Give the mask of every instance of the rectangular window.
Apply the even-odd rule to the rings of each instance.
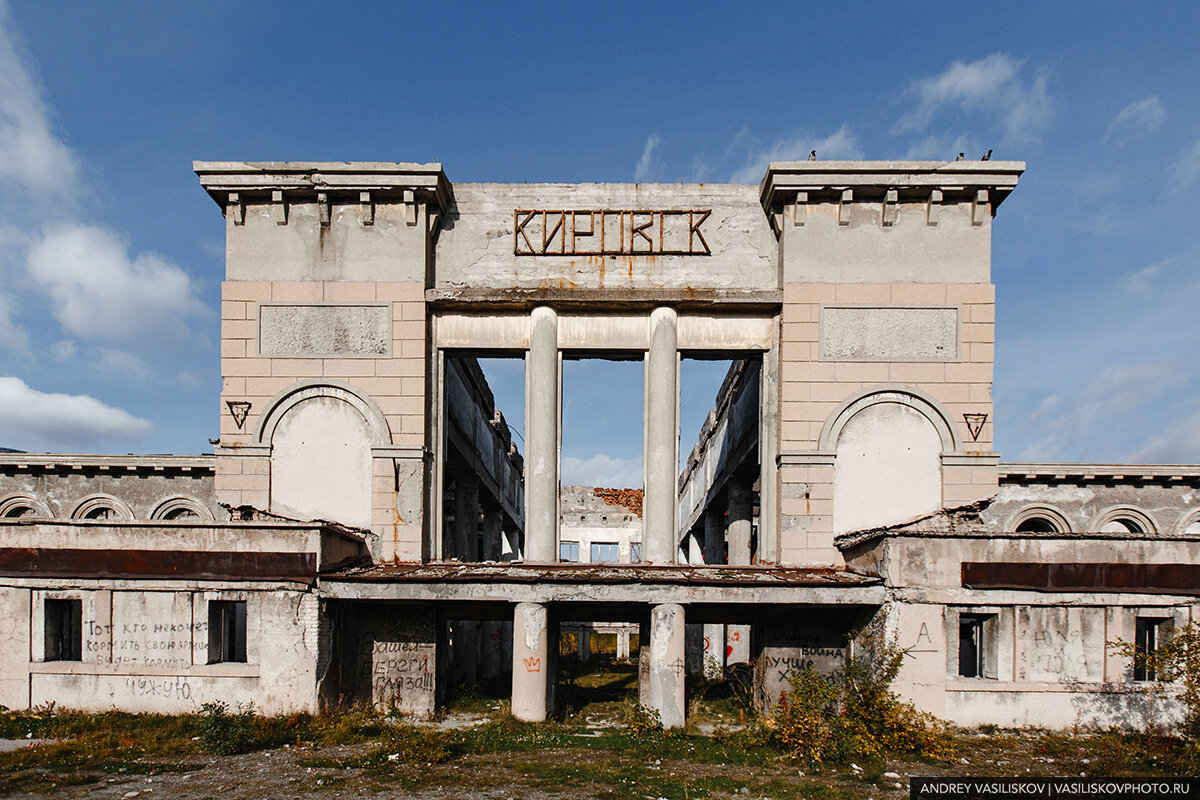
[[[1169,618],[1153,617],[1137,617],[1135,623],[1135,656],[1133,670],[1133,681],[1156,681],[1157,671],[1154,657],[1157,653],[1164,636],[1168,634]]]
[[[630,559],[632,563],[637,563],[642,561],[642,546],[640,542],[633,542],[630,547]]]
[[[961,614],[959,618],[959,659],[958,673],[960,677],[973,678],[985,677],[985,654],[988,644],[986,639],[988,615],[970,614]]]
[[[561,541],[560,546],[559,560],[562,562],[579,562],[579,543],[571,541]]]
[[[78,599],[46,599],[45,604],[45,622],[44,637],[46,661],[82,661],[82,601]]]
[[[591,563],[617,563],[619,560],[619,547],[618,543],[591,543]]]
[[[209,663],[221,663],[225,662],[242,663],[247,662],[246,649],[247,634],[246,617],[246,601],[209,601]]]

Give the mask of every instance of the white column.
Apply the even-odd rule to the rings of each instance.
[[[675,517],[676,510],[677,454],[677,411],[678,405],[677,382],[677,314],[672,308],[656,308],[650,316],[650,346],[646,366],[645,437],[645,471],[644,524],[645,560],[653,565],[675,563],[678,544]]]
[[[753,503],[751,490],[735,480],[730,481],[728,489],[728,526],[727,530],[728,550],[728,564],[743,566],[751,564],[751,536]]]
[[[703,653],[703,674],[710,679],[720,680],[724,678],[726,662],[726,642],[725,625],[717,623],[703,625],[704,644]]]
[[[647,695],[647,705],[658,712],[664,728],[682,727],[685,723],[686,712],[685,683],[686,668],[685,659],[685,619],[683,606],[676,604],[664,604],[653,607],[651,611],[650,634],[649,683]]]
[[[532,310],[527,374],[526,467],[526,514],[525,561],[547,563],[557,561],[559,406],[560,399],[556,312],[548,307],[538,307]]]
[[[513,680],[511,704],[512,713],[518,719],[530,722],[544,721],[549,711],[551,661],[550,656],[550,646],[557,647],[557,642],[550,643],[548,610],[544,605],[535,603],[518,603],[515,608],[513,632]]]

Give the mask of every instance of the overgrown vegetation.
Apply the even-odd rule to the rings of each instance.
[[[947,760],[954,757],[954,743],[947,726],[931,715],[898,698],[890,688],[902,665],[905,652],[894,645],[877,645],[873,664],[854,656],[849,657],[843,669],[829,678],[808,668],[790,677],[790,691],[784,693],[776,709],[764,720],[774,737],[788,753],[815,763],[831,762],[840,763],[852,760],[879,761],[888,754],[902,753],[933,760]]]

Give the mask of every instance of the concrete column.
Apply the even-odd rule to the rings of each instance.
[[[548,609],[544,605],[535,603],[518,603],[515,608],[513,631],[513,681],[511,705],[513,715],[518,719],[531,722],[544,721],[550,711],[552,682],[550,674],[552,663],[550,650],[557,647],[557,641],[551,641]]]
[[[645,560],[652,564],[669,564],[675,562],[678,544],[675,517],[677,496],[677,424],[678,390],[677,315],[673,308],[655,308],[650,317],[650,347],[646,363],[644,418],[645,438],[645,467],[644,524]]]
[[[694,530],[685,539],[688,550],[688,556],[687,563],[694,565],[704,564],[703,547],[699,537]]]
[[[622,628],[617,632],[616,647],[616,657],[618,660],[623,659],[628,659],[630,655],[630,633],[628,628]]]
[[[590,628],[586,627],[581,627],[577,633],[577,658],[582,664],[590,659],[591,651],[590,643],[591,633]]]
[[[729,564],[742,566],[751,564],[751,537],[753,506],[752,491],[743,484],[735,480],[730,482],[728,490],[728,523],[727,532]]]
[[[686,711],[685,684],[685,620],[683,606],[676,604],[662,604],[654,607],[651,612],[648,706],[658,712],[664,728],[682,727],[685,723]]]
[[[531,562],[548,563],[557,561],[558,486],[559,406],[560,398],[556,311],[547,307],[538,307],[532,310],[527,373],[526,468],[526,538],[525,559]]]
[[[703,661],[703,673],[706,678],[718,680],[724,677],[726,664],[726,637],[725,624],[705,624],[703,628],[704,636]]]
[[[503,512],[498,509],[490,509],[485,511],[483,519],[483,548],[482,559],[486,561],[500,561],[502,554],[502,535]]]
[[[710,506],[704,513],[704,540],[703,544],[705,564],[713,565],[726,563],[724,516],[719,510]]]
[[[750,648],[751,626],[743,624],[731,625],[726,626],[726,664],[751,663],[751,652]]]
[[[457,558],[462,561],[474,561],[478,559],[475,547],[479,526],[478,479],[474,476],[462,474],[456,478],[454,500],[455,515],[453,537],[453,551],[447,555],[451,558]]]
[[[493,678],[501,672],[503,662],[501,658],[502,642],[501,621],[486,621],[481,624],[482,632],[482,638],[481,679]]]

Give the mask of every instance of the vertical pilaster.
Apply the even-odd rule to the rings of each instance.
[[[649,682],[647,696],[647,705],[658,712],[664,728],[682,727],[685,723],[686,712],[685,683],[685,619],[683,606],[676,604],[663,604],[651,608],[650,635]]]
[[[527,376],[527,420],[526,546],[525,559],[530,562],[547,563],[557,560],[558,484],[559,404],[560,399],[558,353],[557,314],[552,308],[542,306],[532,310]]]
[[[518,603],[515,608],[513,634],[513,662],[512,713],[518,719],[530,722],[544,721],[551,708],[551,646],[557,647],[557,643],[550,641],[549,613],[545,605],[534,603]]]
[[[650,316],[650,345],[646,369],[645,434],[645,474],[644,533],[646,561],[652,564],[669,564],[675,562],[677,549],[676,508],[678,376],[677,334],[677,314],[672,308],[656,308]]]

